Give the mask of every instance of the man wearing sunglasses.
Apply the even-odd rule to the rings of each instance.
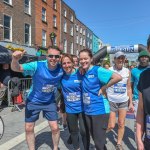
[[[47,55],[47,60],[45,61],[34,62],[23,64],[19,64],[19,60],[21,59],[25,52],[23,52],[17,51],[13,53],[12,58],[11,67],[13,71],[25,73],[23,74],[32,76],[32,87],[29,94],[26,102],[25,115],[25,125],[26,139],[28,144],[29,150],[34,150],[35,148],[35,137],[34,130],[35,122],[39,119],[39,115],[42,110],[43,112],[43,116],[47,119],[52,132],[52,138],[53,142],[54,150],[58,150],[59,139],[60,137],[60,133],[57,122],[58,117],[57,114],[57,109],[56,105],[55,98],[56,93],[58,84],[62,77],[63,73],[63,72],[59,63],[60,55],[60,50],[55,46],[51,46],[48,48]]]

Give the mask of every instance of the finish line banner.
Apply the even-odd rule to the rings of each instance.
[[[138,53],[138,45],[123,45],[119,46],[109,46],[107,49],[107,53],[109,54],[113,54],[119,51],[126,53]]]

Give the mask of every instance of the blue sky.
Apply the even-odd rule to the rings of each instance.
[[[112,45],[113,46],[125,45],[142,44],[146,45],[146,41],[150,32],[150,0],[64,0],[75,12],[78,19],[80,20],[92,30],[104,43],[108,43]]]

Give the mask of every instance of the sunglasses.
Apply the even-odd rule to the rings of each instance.
[[[61,57],[58,55],[47,55],[47,57],[52,58],[54,58],[57,59]]]

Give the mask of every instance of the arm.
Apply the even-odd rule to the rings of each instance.
[[[12,55],[11,69],[16,72],[23,72],[23,68],[22,65],[19,64],[19,60],[21,59],[25,52],[26,51],[20,52],[22,51],[15,51]]]
[[[129,97],[129,110],[133,112],[134,111],[134,107],[132,101],[132,94],[131,81],[131,74],[129,70],[129,77],[127,81],[127,94]]]
[[[102,94],[106,96],[106,90],[109,86],[110,87],[116,83],[122,80],[122,78],[119,74],[115,73],[113,73],[111,77],[111,78],[108,83],[101,88],[98,94],[98,95]]]
[[[139,92],[139,101],[137,113],[136,120],[136,132],[137,144],[138,150],[144,150],[144,147],[142,139],[144,128],[144,120],[143,115],[144,117],[143,102],[142,94],[143,93]]]

